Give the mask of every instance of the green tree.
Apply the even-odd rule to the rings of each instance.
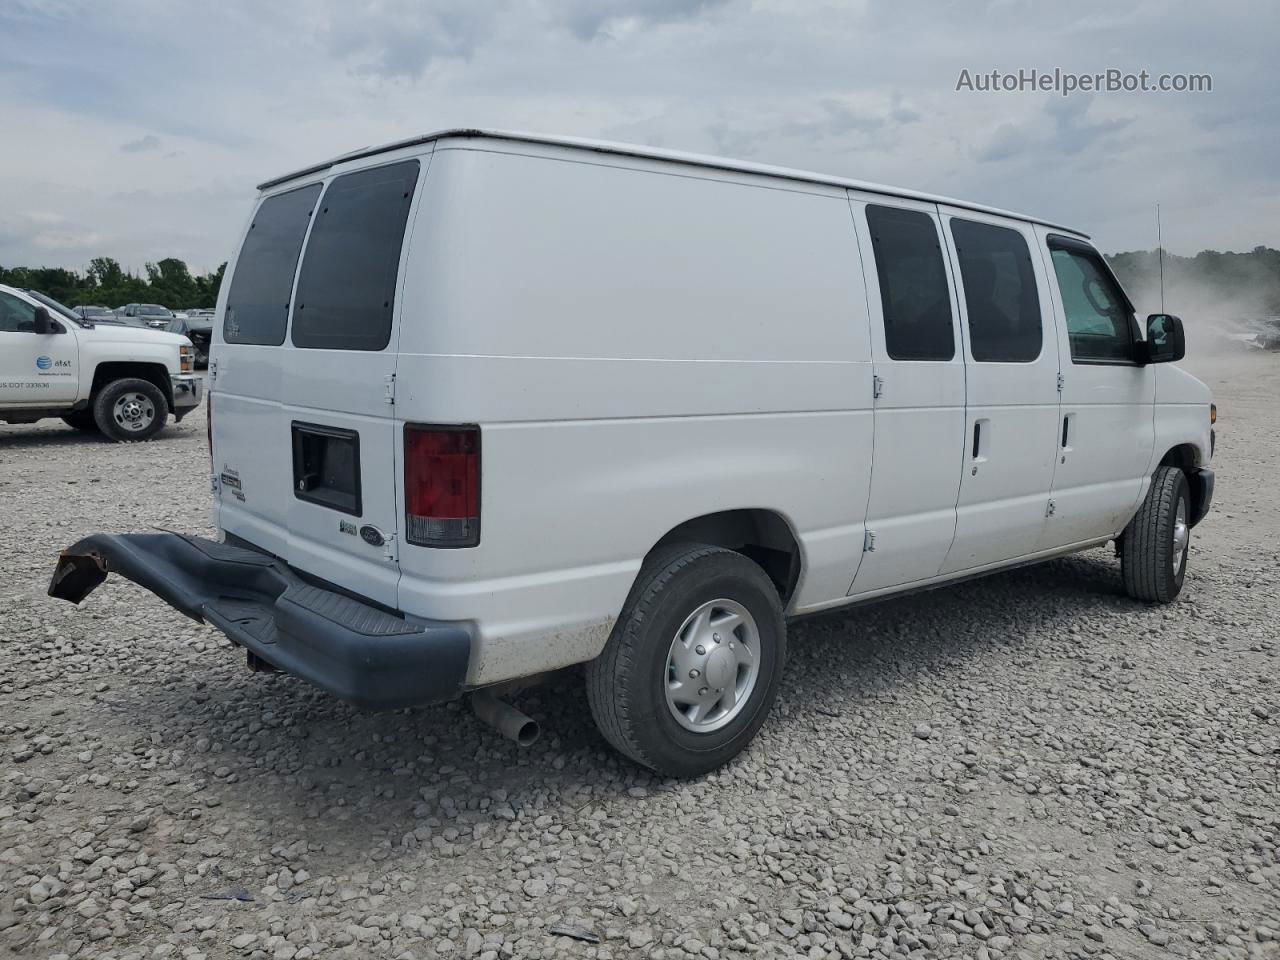
[[[121,285],[125,278],[124,271],[115,259],[107,257],[99,257],[91,260],[88,271],[88,275],[97,286],[107,288],[113,288]]]

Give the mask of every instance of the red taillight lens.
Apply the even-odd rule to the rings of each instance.
[[[411,544],[436,547],[464,547],[478,545],[480,524],[480,432],[478,427],[443,427],[406,424],[404,432],[406,526],[406,541]]]

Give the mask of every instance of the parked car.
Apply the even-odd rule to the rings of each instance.
[[[131,303],[119,308],[115,312],[121,317],[138,319],[147,325],[157,329],[165,329],[174,317],[173,313],[166,307],[156,304],[145,304]]]
[[[1208,387],[1173,364],[1185,354],[1181,320],[1161,313],[1143,323],[1098,250],[1080,230],[961,201],[823,175],[622,145],[453,130],[362,152],[266,182],[221,295],[210,380],[213,496],[220,541],[170,533],[96,534],[69,547],[58,562],[49,593],[76,603],[115,571],[245,647],[251,667],[284,670],[365,708],[397,708],[472,693],[477,712],[515,739],[530,740],[536,725],[497,696],[537,675],[585,662],[586,696],[603,736],[626,756],[667,776],[695,776],[726,762],[749,743],[773,704],[786,655],[786,620],[1117,542],[1125,590],[1142,601],[1171,602],[1182,588],[1191,532],[1212,502],[1213,409]]]
[[[57,416],[80,431],[99,432],[116,441],[147,441],[163,428],[171,412],[179,421],[201,401],[201,382],[192,372],[194,349],[185,337],[151,331],[145,334],[110,323],[102,324],[81,318],[75,311],[38,292],[0,285],[0,421],[25,424]]]
[[[95,321],[107,318],[113,315],[114,312],[104,306],[90,305],[84,305],[72,308],[76,316],[83,320]]]
[[[208,366],[210,344],[212,333],[212,312],[191,311],[185,314],[177,314],[167,327],[168,331],[186,336],[192,343],[195,348],[195,366],[202,369]]]

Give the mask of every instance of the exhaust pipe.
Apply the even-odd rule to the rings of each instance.
[[[536,721],[505,701],[499,699],[487,690],[480,690],[473,693],[470,698],[473,711],[480,720],[492,727],[504,736],[522,746],[529,746],[537,740],[540,734],[540,727]]]

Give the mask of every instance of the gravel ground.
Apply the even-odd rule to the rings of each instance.
[[[698,783],[661,781],[616,758],[594,730],[577,675],[523,695],[520,704],[543,723],[544,739],[523,752],[482,727],[458,705],[364,716],[286,677],[249,674],[218,632],[189,622],[144,591],[115,577],[77,609],[43,595],[57,550],[89,532],[158,526],[209,534],[204,418],[198,413],[147,446],[106,446],[53,424],[0,429],[0,949],[24,957],[485,957],[1050,957],[1280,957],[1280,630],[1277,626],[1280,357],[1250,356],[1191,364],[1214,386],[1220,408],[1217,506],[1195,535],[1186,588],[1175,606],[1150,608],[1123,597],[1116,559],[1106,550],[793,626],[792,653],[775,713],[745,757]]]

